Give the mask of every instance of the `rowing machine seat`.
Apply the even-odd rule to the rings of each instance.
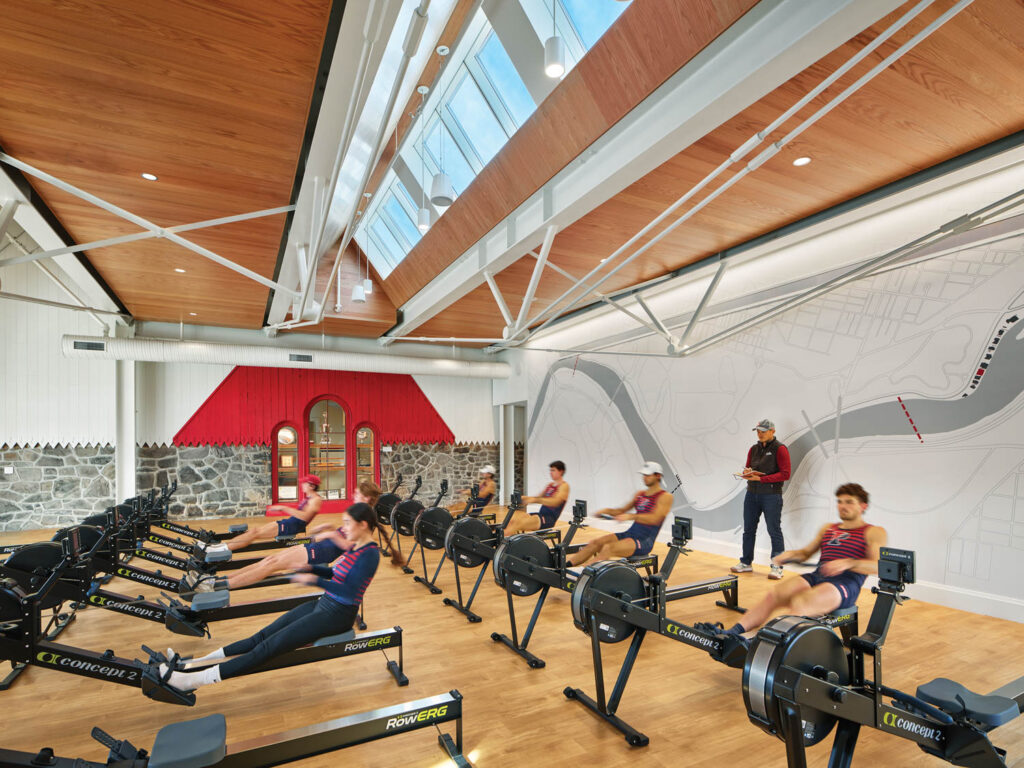
[[[199,612],[227,607],[230,603],[230,592],[227,590],[216,590],[209,592],[195,593],[192,598],[191,605],[191,610]]]
[[[351,640],[355,638],[355,634],[354,630],[349,630],[349,631],[336,635],[324,637],[317,640],[313,643],[313,646],[322,646],[331,645],[339,642],[343,642]]]
[[[917,697],[955,717],[963,715],[973,721],[995,728],[1012,720],[1020,714],[1020,709],[1014,700],[1006,697],[994,695],[978,695],[957,682],[944,678],[938,678],[917,688]]]
[[[249,527],[247,523],[243,523],[239,524],[233,524],[229,526],[229,533],[236,534],[247,532]]]
[[[148,764],[149,768],[206,768],[215,764],[223,759],[226,753],[226,720],[224,714],[215,714],[194,720],[170,724],[161,728],[156,737]]]

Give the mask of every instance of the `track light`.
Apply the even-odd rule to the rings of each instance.
[[[545,52],[545,74],[551,78],[561,78],[565,71],[565,54],[564,43],[561,37],[554,35],[547,39],[544,46]]]

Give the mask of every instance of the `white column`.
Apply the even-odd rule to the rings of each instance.
[[[136,495],[136,477],[137,457],[136,436],[137,432],[136,415],[136,361],[118,360],[115,363],[115,404],[116,426],[115,461],[115,497],[117,503]],[[132,329],[124,329],[131,335]]]
[[[500,462],[502,504],[507,504],[510,500],[511,493],[514,489],[514,445],[515,439],[514,406],[510,404],[502,404]]]

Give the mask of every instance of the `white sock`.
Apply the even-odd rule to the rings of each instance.
[[[195,672],[172,672],[168,681],[171,686],[185,692],[195,690],[202,686],[221,682],[219,664],[208,669]],[[161,664],[159,668],[161,677],[167,673],[167,665]]]
[[[194,658],[190,659],[185,662],[186,666],[194,666],[205,663],[226,658],[223,648],[219,648],[214,651],[202,657]]]

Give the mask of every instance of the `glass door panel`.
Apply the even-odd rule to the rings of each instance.
[[[298,444],[296,430],[290,427],[283,427],[277,431],[276,440],[276,454],[277,496],[275,502],[298,501]]]

